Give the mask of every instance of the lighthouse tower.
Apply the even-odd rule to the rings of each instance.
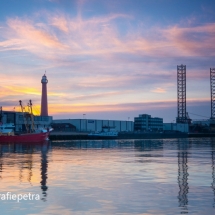
[[[45,73],[42,77],[41,84],[42,82],[42,90],[41,105],[41,116],[48,116],[48,108],[47,93],[47,85],[48,81],[46,76]]]

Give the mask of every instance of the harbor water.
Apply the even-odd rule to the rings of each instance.
[[[215,214],[215,138],[182,138],[180,139],[120,140],[95,140],[55,141],[38,144],[10,143],[0,144],[0,204],[1,214],[78,214],[147,214]]]

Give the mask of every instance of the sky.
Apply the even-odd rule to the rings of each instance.
[[[215,68],[215,0],[209,0],[113,0],[1,0],[0,5],[0,105],[5,110],[15,110],[20,111],[18,101],[22,100],[25,106],[31,98],[36,113],[40,114],[41,92],[41,79],[46,70],[48,82],[47,88],[48,92],[49,114],[55,119],[79,118],[125,120],[133,120],[137,115],[146,113],[154,117],[161,117],[166,122],[174,122],[177,116],[177,65],[186,64],[187,72],[187,110],[191,119],[205,119],[210,117],[210,68]]]

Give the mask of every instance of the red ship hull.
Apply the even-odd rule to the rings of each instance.
[[[3,142],[40,142],[48,139],[49,135],[49,132],[44,132],[46,133],[31,133],[18,135],[10,136],[0,136],[0,143]]]

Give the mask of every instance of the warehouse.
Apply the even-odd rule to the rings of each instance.
[[[128,121],[110,120],[105,120],[87,119],[57,119],[52,121],[53,124],[59,124],[59,125],[63,123],[67,124],[67,123],[71,124],[76,127],[76,131],[88,132],[101,131],[103,130],[103,127],[107,127],[112,128],[119,132],[126,131],[133,131],[134,124],[132,121]],[[57,125],[54,126],[57,128]]]
[[[2,123],[13,123],[15,126],[15,132],[19,132],[26,131],[25,125],[24,122],[24,114],[22,112],[8,111],[2,111]],[[52,121],[52,116],[34,116],[34,126],[35,124],[36,128],[43,127],[49,127]],[[29,123],[31,127],[31,122],[29,122]]]

